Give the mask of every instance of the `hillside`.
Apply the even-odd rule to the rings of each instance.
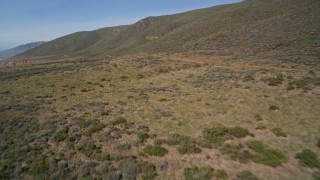
[[[5,59],[16,55],[27,51],[34,48],[38,47],[45,43],[46,42],[41,41],[40,42],[36,42],[30,43],[23,45],[21,45],[11,49],[0,51],[0,59]]]
[[[260,59],[276,59],[281,62],[287,62],[287,61],[312,65],[318,65],[319,60],[320,28],[320,2],[317,0],[273,0],[269,1],[261,0],[247,0],[240,3],[220,6],[197,10],[179,14],[156,17],[149,17],[138,22],[132,25],[100,29],[95,31],[87,32],[79,32],[54,40],[39,48],[34,49],[19,56],[22,57],[43,56],[60,54],[73,55],[111,55],[115,56],[138,52],[155,53],[184,53],[196,55],[233,55],[237,57],[252,57]]]

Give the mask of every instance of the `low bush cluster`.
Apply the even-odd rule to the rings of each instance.
[[[320,169],[320,160],[318,159],[318,155],[314,152],[309,149],[304,149],[304,150],[296,155],[296,158],[299,159],[300,164],[303,166],[309,167],[312,168],[316,168]]]
[[[276,136],[281,137],[287,137],[288,136],[286,132],[284,132],[282,128],[276,127],[278,128],[274,128],[271,130]]]
[[[287,90],[301,89],[305,90],[309,90],[313,87],[316,86],[320,86],[320,78],[318,77],[304,77],[300,79],[296,79],[289,82],[288,85]]]
[[[164,102],[168,100],[165,98],[160,98],[159,100],[160,102]]]
[[[85,137],[86,136],[90,136],[94,133],[101,131],[101,130],[106,127],[105,126],[104,124],[97,120],[91,120],[81,119],[76,122],[77,124],[78,125],[83,129]]]
[[[269,110],[272,111],[276,111],[280,109],[278,106],[274,105],[269,105]]]
[[[261,115],[259,114],[255,114],[254,117],[255,120],[258,121],[262,121],[263,119]]]
[[[68,135],[66,131],[59,131],[55,134],[54,139],[56,142],[59,142],[63,141],[68,138]]]
[[[83,136],[77,144],[77,146],[76,146],[79,151],[88,157],[95,157],[96,155],[101,153],[101,148],[95,145],[94,141],[90,138],[84,137]]]
[[[119,117],[117,118],[113,121],[111,122],[113,126],[114,126],[125,123],[128,121],[126,119],[122,117]]]
[[[234,160],[238,160],[243,163],[245,163],[249,161],[250,160],[257,163],[268,165],[274,167],[278,166],[288,161],[288,157],[281,151],[277,149],[271,149],[267,147],[260,141],[250,141],[248,144],[247,142],[248,148],[244,146],[241,144],[226,144],[224,145],[219,149],[221,153],[226,155],[230,157],[230,158]]]
[[[221,180],[227,180],[228,179],[228,175],[226,171],[222,169],[218,169],[214,171],[214,179]]]
[[[282,84],[284,80],[284,76],[282,74],[278,74],[274,77],[272,77],[265,79],[265,82],[270,86],[277,86]]]
[[[255,79],[252,75],[248,75],[244,77],[243,81],[246,82],[250,81],[254,81]]]
[[[189,143],[181,143],[179,147],[177,149],[180,154],[190,154],[194,153],[196,154],[201,153],[201,149],[196,146],[196,145]]]
[[[120,170],[122,177],[121,179],[138,179],[136,178],[140,175],[143,180],[153,179],[157,176],[155,164],[154,166],[152,163],[146,162],[142,162],[138,161],[135,157],[128,157],[120,162]]]
[[[89,136],[91,136],[93,133],[101,131],[105,126],[105,125],[98,121],[93,121],[95,122],[91,123],[91,125],[85,130],[84,135]]]
[[[225,144],[219,149],[221,153],[226,155],[230,157],[231,159],[235,160],[239,159],[240,150],[244,148],[245,147],[241,144],[234,144],[228,143],[230,144]]]
[[[249,148],[253,151],[255,152],[253,153],[248,152],[247,157],[251,159],[253,161],[257,163],[259,163],[267,165],[274,167],[281,165],[282,163],[286,163],[288,161],[288,157],[281,151],[277,149],[272,149],[268,148],[260,141],[252,141],[248,143]]]
[[[182,135],[174,133],[175,134],[171,134],[168,139],[161,140],[157,140],[155,143],[160,144],[165,143],[169,145],[178,145],[177,149],[180,154],[184,154],[201,153],[202,150],[197,146],[199,146],[205,148],[211,148],[211,144],[209,141],[200,139],[194,139],[189,136]]]
[[[193,167],[191,168],[185,168],[184,170],[184,174],[185,180],[211,180],[214,174],[214,169],[210,167]]]
[[[129,143],[125,142],[121,142],[121,143],[116,144],[116,149],[121,151],[128,150],[132,147],[131,146]]]
[[[151,136],[146,132],[138,132],[137,135],[139,139],[140,144],[141,143],[143,143]]]
[[[236,176],[237,176],[236,180],[258,180],[258,178],[251,172],[246,170],[244,171],[239,172]]]
[[[168,153],[168,150],[165,148],[159,145],[148,145],[143,149],[144,153],[145,153],[152,156],[163,156]]]
[[[204,138],[217,145],[222,145],[225,141],[229,139],[233,139],[234,137],[238,138],[242,138],[247,136],[249,135],[253,135],[248,130],[238,126],[230,128],[220,124],[218,124],[211,128],[207,128],[203,131],[204,137]]]

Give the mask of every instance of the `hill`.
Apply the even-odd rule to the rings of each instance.
[[[0,51],[0,59],[5,59],[16,55],[27,51],[34,48],[38,47],[45,43],[46,42],[40,41],[39,42],[35,42],[22,45],[16,47],[11,49]]]
[[[109,55],[116,56],[131,53],[143,52],[148,53],[184,53],[196,55],[233,55],[239,57],[253,57],[263,59],[276,59],[282,62],[288,61],[313,65],[317,65],[319,60],[320,28],[319,18],[320,16],[320,2],[317,0],[272,0],[268,1],[262,0],[247,0],[240,3],[225,5],[192,11],[179,14],[156,17],[149,17],[131,25],[99,29],[95,31],[74,33],[52,41],[40,47],[19,55],[19,57],[28,57],[54,55],[58,54],[73,55]]]

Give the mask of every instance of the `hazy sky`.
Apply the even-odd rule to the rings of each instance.
[[[238,2],[242,0],[0,0],[0,49],[5,49],[30,42],[39,41],[48,41],[78,31],[93,30],[104,27],[119,25],[131,24],[145,17],[170,14],[222,4]]]

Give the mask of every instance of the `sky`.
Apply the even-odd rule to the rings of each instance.
[[[0,0],[0,50],[7,49],[23,44],[38,41],[49,41],[62,36],[75,32],[93,30],[106,27],[131,24],[139,20],[149,16],[155,16],[178,13],[222,4],[226,4],[238,2],[242,0]]]

